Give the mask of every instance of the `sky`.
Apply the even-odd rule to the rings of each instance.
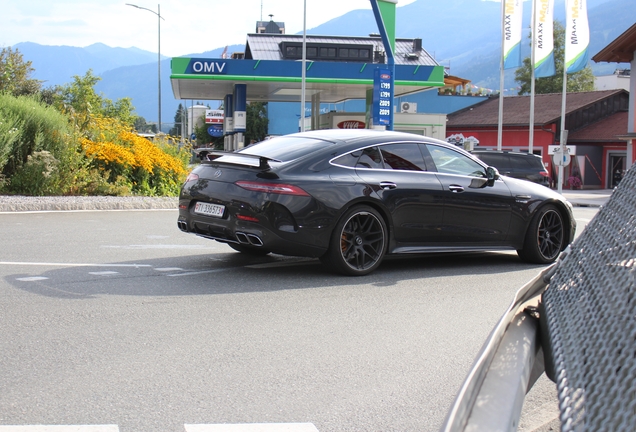
[[[158,10],[164,19],[160,24],[161,54],[170,57],[203,52],[230,45],[246,43],[246,34],[255,32],[256,21],[271,19],[268,15],[273,14],[273,21],[284,21],[287,34],[301,33],[303,29],[304,6],[306,2],[306,28],[310,29],[353,10],[371,8],[369,0],[164,0],[159,3],[152,3],[147,0],[2,0],[2,12],[0,16],[0,48],[9,47],[20,42],[32,42],[44,45],[62,45],[83,47],[96,43],[125,48],[135,47],[155,53],[158,47]],[[416,0],[398,0],[398,8]],[[131,3],[151,10],[144,10],[125,5]]]

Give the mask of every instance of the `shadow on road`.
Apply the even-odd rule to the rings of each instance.
[[[388,257],[378,270],[364,277],[349,277],[332,274],[316,259],[285,257],[273,254],[263,257],[253,257],[234,252],[228,253],[196,255],[97,265],[58,267],[39,272],[39,267],[20,268],[31,273],[20,272],[6,276],[5,281],[18,289],[42,296],[73,299],[81,299],[107,295],[142,296],[191,296],[264,292],[332,287],[390,287],[409,280],[423,280],[426,288],[436,289],[443,287],[445,277],[491,275],[495,281],[498,274],[534,269],[540,270],[541,266],[522,263],[515,253],[457,253]]]

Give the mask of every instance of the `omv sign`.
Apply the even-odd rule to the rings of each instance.
[[[209,59],[191,59],[186,70],[186,73],[191,74],[227,74],[227,63],[224,61],[217,61]]]

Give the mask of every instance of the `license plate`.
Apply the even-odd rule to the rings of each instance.
[[[195,205],[194,212],[198,214],[202,214],[215,217],[222,217],[224,213],[225,206],[201,202],[197,202]]]

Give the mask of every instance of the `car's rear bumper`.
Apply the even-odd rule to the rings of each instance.
[[[324,233],[316,233],[314,229],[304,229],[294,224],[277,224],[272,227],[270,218],[263,217],[258,222],[241,220],[230,214],[223,218],[197,214],[193,210],[193,202],[181,199],[177,224],[181,231],[194,234],[203,237],[225,243],[232,243],[261,248],[270,252],[286,255],[312,257],[321,257],[326,251],[328,243],[319,243],[314,241],[316,237],[324,237]]]

